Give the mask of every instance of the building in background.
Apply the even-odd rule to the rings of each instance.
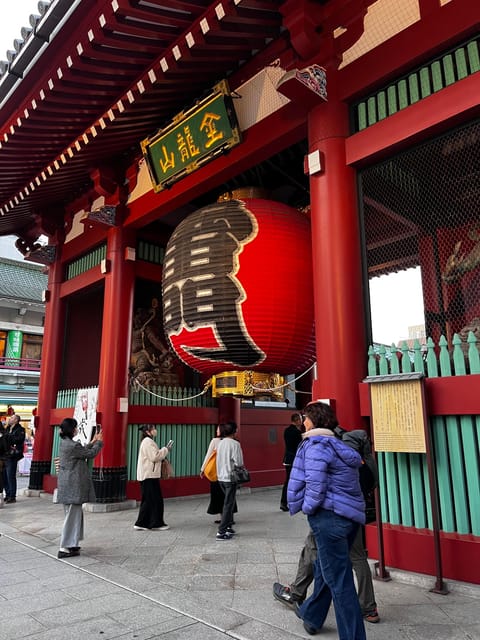
[[[47,278],[42,266],[13,260],[6,258],[0,258],[0,415],[6,415],[9,404],[21,418],[24,427],[29,427],[32,416],[32,410],[37,406],[40,375],[45,307],[41,297],[47,285]]]

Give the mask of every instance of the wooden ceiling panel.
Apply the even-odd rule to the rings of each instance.
[[[112,162],[140,153],[139,140],[152,134],[202,95],[208,87],[237,70],[240,63],[281,33],[280,0],[242,0],[238,2],[223,0],[98,0],[94,3],[80,3],[69,19],[68,29],[69,39],[61,42],[62,54],[42,65],[42,56],[35,63],[36,83],[16,107],[9,121],[0,121],[0,234],[22,233],[38,212],[64,206],[90,184],[89,170],[101,162]]]

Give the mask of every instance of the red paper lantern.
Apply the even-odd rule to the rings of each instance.
[[[251,370],[291,374],[307,369],[315,359],[310,221],[306,215],[286,205],[268,200],[252,199],[221,201],[198,210],[182,221],[171,236],[166,249],[163,272],[163,309],[165,333],[178,356],[190,367],[208,375],[230,370]]]

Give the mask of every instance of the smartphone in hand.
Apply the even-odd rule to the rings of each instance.
[[[166,446],[167,448],[171,449],[174,443],[174,440],[169,440],[169,441]]]
[[[100,424],[98,424],[92,427],[91,437],[91,441],[94,437],[94,436],[100,433],[102,428]]]

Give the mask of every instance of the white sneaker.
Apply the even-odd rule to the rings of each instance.
[[[133,526],[134,530],[143,531],[149,530],[147,528],[135,525]]]
[[[152,530],[163,531],[169,530],[170,529],[169,525],[166,524],[160,527],[153,528]]]

